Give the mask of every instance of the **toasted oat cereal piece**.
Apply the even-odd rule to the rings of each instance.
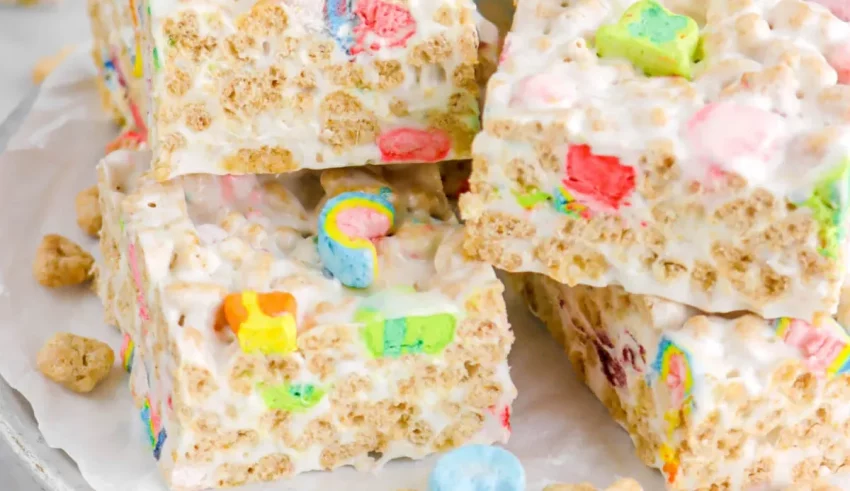
[[[621,287],[564,286],[541,274],[524,274],[518,281],[529,306],[563,345],[577,373],[629,433],[643,462],[664,472],[669,490],[721,489],[781,489],[793,484],[797,490],[813,489],[806,484],[844,468],[850,460],[850,416],[845,409],[850,392],[850,336],[832,317],[822,316],[814,323],[788,318],[766,320],[748,313],[713,315],[657,297],[626,293]]]
[[[161,184],[146,170],[151,153],[113,152],[97,166],[102,215],[100,292],[106,310],[124,333],[121,363],[131,371],[131,391],[149,425],[153,453],[171,488],[189,491],[283,478],[299,473],[348,465],[368,471],[400,457],[420,458],[468,443],[505,442],[510,433],[510,407],[516,395],[506,359],[513,341],[500,283],[490,265],[467,260],[462,251],[462,231],[444,195],[437,165],[387,166],[294,172],[275,176],[183,176]],[[348,271],[335,255],[345,255],[359,269]],[[343,286],[354,280],[370,284],[365,290]]]
[[[32,73],[32,79],[35,84],[41,84],[47,76],[61,64],[74,50],[74,46],[66,46],[56,54],[42,58],[36,63]]]
[[[76,196],[75,205],[78,226],[89,235],[93,236],[97,236],[100,230],[102,223],[102,216],[100,210],[97,185],[95,185],[82,191]]]
[[[97,340],[68,333],[57,333],[46,342],[37,355],[37,367],[47,377],[71,390],[81,393],[91,392],[111,371],[114,361],[114,354],[112,350],[107,344]]]
[[[151,80],[150,142],[154,155],[155,178],[161,180],[192,173],[227,174],[281,173],[306,168],[320,169],[390,163],[437,162],[469,157],[472,139],[480,128],[477,77],[479,39],[475,3],[471,0],[398,1],[394,0],[346,0],[232,3],[191,0],[179,4],[150,2],[140,21],[146,70]]]
[[[597,491],[596,487],[587,483],[583,483],[581,484],[554,484],[545,487],[543,491]],[[637,481],[627,478],[625,479],[620,479],[603,491],[643,491],[643,489]]]
[[[785,316],[813,320],[818,313],[834,314],[847,262],[850,192],[850,26],[816,4],[799,0],[678,0],[661,4],[653,0],[603,1],[521,0],[511,32],[507,37],[498,71],[489,81],[483,130],[474,141],[470,190],[459,202],[467,226],[466,252],[507,271],[543,273],[566,285],[621,286],[633,293],[656,295],[712,312],[751,311],[768,318]]]
[[[36,256],[33,265],[33,272],[36,279],[41,285],[52,288],[80,284],[91,278],[91,271],[95,261],[91,255],[71,240],[56,234],[49,234],[44,236],[36,252]]]

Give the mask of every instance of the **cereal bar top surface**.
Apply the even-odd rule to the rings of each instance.
[[[641,153],[654,141],[665,139],[673,144],[682,179],[704,181],[709,171],[739,174],[753,186],[764,186],[783,195],[822,175],[823,171],[848,158],[847,113],[850,103],[850,37],[850,26],[817,2],[798,0],[722,0],[657,2],[653,0],[524,0],[519,3],[512,30],[507,37],[499,70],[490,83],[485,121],[510,116],[519,121],[538,119],[562,122],[570,143],[588,144],[596,154],[617,156],[623,164],[637,166]]]
[[[477,14],[473,0],[301,0],[282,2],[199,0],[188,1],[150,0],[144,22],[148,44],[145,50],[153,89],[152,140],[158,180],[193,173],[234,174],[287,172],[303,168],[319,169],[382,163],[434,162],[468,157],[473,137],[480,127],[476,75],[478,56]]]
[[[519,123],[529,121],[560,122],[570,143],[588,145],[595,154],[617,157],[622,164],[639,168],[641,155],[657,141],[671,144],[680,175],[668,177],[690,183],[737,173],[753,187],[764,187],[778,195],[807,191],[828,170],[847,160],[850,153],[848,114],[850,102],[850,48],[850,26],[818,3],[800,0],[676,0],[663,4],[650,0],[630,1],[594,0],[523,0],[519,5],[497,74],[490,81],[484,122],[509,117]],[[477,148],[484,149],[495,135],[486,130]],[[646,57],[633,53],[645,48]],[[663,65],[659,58],[678,65]]]

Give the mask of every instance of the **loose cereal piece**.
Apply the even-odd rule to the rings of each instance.
[[[850,338],[842,327],[829,316],[820,316],[814,323],[788,318],[766,320],[748,313],[719,316],[706,314],[691,307],[655,297],[627,293],[620,287],[566,286],[540,274],[526,274],[519,278],[520,290],[533,311],[543,320],[556,339],[563,343],[575,370],[608,409],[612,417],[629,432],[641,461],[664,472],[669,490],[779,488],[792,484],[801,491],[814,479],[839,471],[850,456],[850,418],[844,409],[850,388]]]
[[[52,288],[80,284],[90,279],[94,262],[94,257],[69,239],[57,234],[49,234],[44,236],[37,250],[33,266],[33,272],[36,279],[41,285]]]
[[[38,85],[42,83],[46,77],[62,63],[74,50],[74,46],[66,46],[61,51],[56,54],[40,59],[34,68],[32,74],[32,79],[34,83]]]
[[[77,194],[75,201],[75,205],[78,225],[83,231],[92,236],[97,236],[100,230],[102,223],[97,186],[95,185]]]
[[[497,72],[488,84],[484,130],[475,137],[469,190],[458,201],[466,226],[465,250],[470,256],[511,272],[539,272],[567,285],[620,286],[633,293],[658,296],[715,313],[750,311],[766,318],[791,317],[810,320],[836,311],[850,256],[844,246],[850,231],[850,155],[844,145],[850,140],[850,86],[841,83],[850,79],[850,26],[813,2],[798,0],[677,0],[599,1],[524,0],[519,3]]]
[[[39,369],[45,376],[69,389],[79,393],[87,393],[92,391],[111,371],[114,361],[114,354],[112,350],[107,344],[97,340],[68,333],[57,333],[46,342],[37,355],[37,365]]]
[[[462,227],[450,210],[436,165],[407,165],[246,176],[186,175],[161,184],[147,171],[151,153],[118,151],[107,156],[97,167],[103,215],[100,296],[125,336],[120,362],[130,373],[131,391],[145,421],[151,451],[171,486],[190,491],[286,478],[298,473],[352,465],[364,472],[400,457],[417,459],[470,443],[504,443],[510,434],[511,405],[516,395],[506,360],[513,341],[499,280],[491,266],[464,258]],[[380,269],[368,289],[350,289],[337,269],[328,268],[319,250],[322,217],[348,234],[327,247],[347,246],[351,238],[368,238],[372,263]],[[375,204],[377,223],[355,223],[356,213]],[[339,212],[334,218],[322,214],[327,210]]]

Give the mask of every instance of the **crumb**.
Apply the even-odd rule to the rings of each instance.
[[[54,234],[49,234],[44,236],[37,250],[35,260],[33,264],[33,272],[36,279],[41,285],[52,288],[80,284],[91,278],[91,271],[94,264],[93,257],[74,242],[60,235]]]
[[[35,84],[41,84],[47,76],[59,66],[74,50],[74,46],[66,46],[59,52],[53,55],[41,58],[36,64],[32,73],[32,79]]]
[[[89,235],[93,236],[97,236],[102,225],[102,217],[99,205],[99,195],[97,186],[93,186],[80,192],[76,197],[75,204],[78,226]]]
[[[37,356],[37,367],[47,377],[73,391],[80,393],[88,393],[110,373],[114,360],[114,353],[108,345],[98,340],[83,337],[68,333],[57,333],[42,347]]]

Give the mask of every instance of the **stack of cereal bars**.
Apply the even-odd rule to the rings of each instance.
[[[575,370],[631,436],[641,460],[662,471],[671,490],[738,490],[800,484],[850,467],[850,338],[843,327],[850,319],[850,291],[843,290],[847,273],[850,184],[850,31],[847,2],[780,0],[520,0],[497,73],[488,82],[482,132],[474,139],[471,190],[459,202],[466,224],[465,251],[470,255],[513,273],[529,305],[564,346]]]
[[[479,124],[479,19],[473,0],[285,0],[281,1],[165,0],[90,0],[90,7],[104,104],[126,128],[97,168],[102,224],[98,288],[109,321],[123,332],[122,358],[154,457],[172,490],[190,491],[284,478],[308,471],[351,465],[366,471],[403,456],[416,459],[464,444],[506,442],[510,432],[510,409],[516,393],[506,360],[513,341],[500,282],[491,266],[465,257],[462,230],[443,189],[439,162],[468,158]]]

